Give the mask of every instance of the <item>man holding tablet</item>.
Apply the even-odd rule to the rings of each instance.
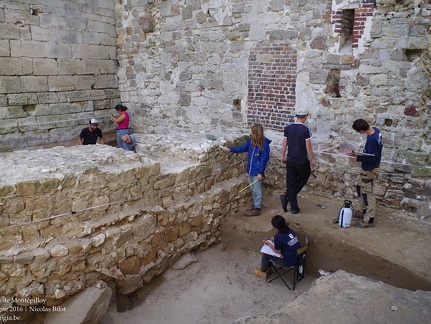
[[[376,212],[376,200],[374,192],[374,183],[377,177],[381,159],[382,149],[383,149],[382,136],[379,129],[375,127],[371,127],[364,119],[358,119],[353,122],[352,128],[359,133],[368,135],[363,152],[354,152],[346,153],[350,156],[356,157],[356,161],[361,163],[361,169],[359,181],[357,185],[357,190],[359,198],[360,210],[359,214],[355,215],[357,221],[353,224],[357,227],[364,228],[370,227],[374,225],[374,219]]]

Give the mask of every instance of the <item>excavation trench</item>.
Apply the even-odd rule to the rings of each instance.
[[[140,319],[145,313],[145,323],[225,323],[243,316],[276,311],[308,290],[319,275],[319,271],[332,272],[341,269],[395,286],[412,290],[431,290],[431,257],[429,253],[431,225],[409,218],[399,211],[380,209],[373,229],[341,228],[332,222],[337,217],[342,201],[308,195],[305,189],[299,200],[301,213],[296,215],[282,212],[279,200],[279,191],[265,187],[262,214],[257,217],[245,217],[242,210],[252,202],[245,191],[242,196],[236,194],[243,185],[239,176],[244,174],[239,160],[230,159],[208,143],[204,148],[196,144],[197,150],[193,152],[194,164],[184,162],[185,175],[178,176],[182,171],[177,160],[169,159],[159,170],[154,162],[144,166],[150,171],[144,172],[141,156],[114,149],[107,145],[100,145],[93,148],[85,147],[59,148],[33,153],[30,159],[23,158],[28,152],[19,152],[9,158],[9,173],[14,175],[15,158],[20,160],[20,169],[31,172],[38,163],[47,167],[53,163],[52,169],[65,174],[72,168],[74,172],[69,179],[89,178],[87,172],[98,178],[102,185],[106,176],[119,172],[119,166],[136,167],[133,171],[122,170],[133,180],[138,174],[152,185],[140,186],[140,182],[129,181],[135,186],[131,192],[137,197],[160,197],[156,194],[148,195],[145,190],[163,187],[167,191],[176,189],[166,179],[172,178],[172,183],[189,184],[191,193],[179,189],[169,194],[170,200],[163,196],[163,201],[155,201],[152,206],[161,205],[168,207],[176,202],[186,211],[181,214],[188,220],[192,218],[190,212],[200,213],[199,209],[189,208],[204,201],[209,212],[203,213],[202,221],[193,225],[198,231],[214,221],[213,212],[217,220],[209,236],[199,235],[199,241],[191,240],[193,250],[199,246],[202,250],[192,252],[192,262],[182,268],[171,267],[157,277],[147,276],[152,281],[136,291],[133,285],[122,295],[117,295],[104,319],[104,323],[117,323],[124,319],[129,323],[143,323]],[[306,270],[306,278],[300,282],[295,291],[288,291],[281,281],[266,283],[251,272],[259,265],[261,256],[259,252],[262,238],[272,234],[271,219],[276,214],[284,215],[303,242],[306,235],[310,241]],[[74,205],[73,209],[84,210],[79,216],[85,220],[92,219],[93,227],[105,231],[104,224],[110,224],[111,216],[119,214],[112,209],[107,218],[102,210],[86,215],[86,205]],[[63,226],[67,236],[83,235],[82,221],[70,214],[69,221],[78,221],[71,229],[69,222],[53,222],[58,226]],[[92,187],[84,186],[77,192],[69,180],[62,185],[61,194],[78,197]],[[119,241],[140,251],[145,248],[141,243],[132,241],[130,235]],[[210,149],[214,160],[206,161],[205,168],[195,161]],[[166,259],[166,264],[160,264],[161,271],[169,267],[176,257],[185,253],[188,249]],[[169,150],[189,157],[189,152],[173,143]],[[47,222],[40,223],[46,235],[54,228]],[[46,268],[55,267],[48,262],[56,262],[55,257],[40,262]],[[39,238],[42,229],[29,227],[29,231]],[[167,240],[154,247],[155,253],[166,247]],[[46,186],[47,192],[54,192],[59,188],[54,180],[55,186]],[[21,187],[22,191],[32,194],[32,185]],[[109,186],[100,185],[100,190],[106,190],[105,195],[110,197]],[[118,226],[124,225],[121,220],[133,222],[134,216],[120,219]],[[107,172],[98,172],[97,165],[104,164]],[[272,182],[277,183],[276,171],[284,171],[274,168]],[[81,162],[73,169],[67,160]],[[134,209],[123,208],[123,212],[133,213]],[[46,201],[46,195],[40,195],[35,198]],[[47,290],[52,282],[44,278]],[[240,206],[238,212],[225,215],[229,210],[236,210]],[[67,284],[79,284],[73,278]],[[160,305],[169,312],[160,313]],[[10,285],[17,279],[10,275]],[[216,196],[223,194],[223,199],[217,201]],[[218,204],[212,206],[211,196]],[[223,209],[223,204],[231,204],[229,208]],[[167,170],[176,172],[171,174],[161,172]],[[22,256],[21,262],[27,262],[26,256]],[[112,289],[121,290],[112,283]],[[27,174],[18,173],[22,179]],[[104,263],[105,258],[100,258],[99,263]],[[77,272],[82,273],[78,268],[71,268]],[[141,218],[152,221],[153,217]],[[196,214],[196,219],[201,219],[200,214]],[[128,182],[121,181],[119,187]],[[140,229],[151,229],[150,225]],[[137,230],[137,240],[141,231]],[[223,169],[228,164],[228,170]],[[53,215],[59,214],[54,210]]]
[[[126,320],[130,323],[168,323],[173,320],[180,323],[205,321],[209,323],[222,323],[231,322],[243,316],[255,316],[259,314],[274,312],[310,289],[315,279],[320,276],[319,271],[334,272],[341,269],[359,276],[367,277],[393,286],[410,290],[431,290],[431,279],[425,274],[430,273],[426,247],[431,241],[427,232],[429,227],[425,224],[422,228],[407,219],[399,218],[395,224],[389,217],[384,215],[377,219],[376,227],[367,229],[353,228],[341,228],[331,223],[340,208],[339,204],[304,197],[300,198],[301,214],[293,215],[281,211],[277,191],[266,192],[263,214],[257,217],[244,217],[241,212],[226,217],[221,228],[221,242],[207,250],[194,252],[193,256],[197,259],[184,269],[176,270],[170,269],[129,296],[118,296],[105,315],[103,323],[114,323],[118,320]],[[301,241],[307,236],[310,240],[305,279],[299,283],[294,291],[289,291],[280,280],[267,283],[254,275],[251,271],[259,265],[261,239],[274,233],[269,221],[276,214],[281,214],[290,222],[290,226],[295,229]],[[169,309],[169,313],[160,314],[160,304]],[[412,241],[416,237],[415,248]],[[191,302],[194,306],[189,310]]]
[[[278,213],[282,215],[290,222],[290,226],[295,229],[301,242],[308,236],[310,243],[308,253],[306,271],[307,275],[316,278],[320,276],[319,271],[332,272],[342,270],[377,280],[396,287],[412,290],[422,290],[431,291],[431,281],[424,276],[429,265],[429,256],[426,252],[426,242],[430,242],[430,236],[426,229],[430,226],[424,223],[422,229],[418,223],[416,232],[410,221],[408,227],[399,224],[394,228],[386,216],[382,216],[375,228],[363,229],[353,227],[349,228],[341,228],[331,222],[338,213],[340,205],[331,207],[327,204],[306,199],[309,210],[303,210],[305,214],[297,216],[281,212],[277,198],[277,192],[272,192],[269,198],[271,206],[275,206],[275,212],[263,216],[269,223],[272,216]],[[247,227],[241,231],[241,226],[238,221],[239,214],[227,219],[223,226],[222,244],[230,241],[233,237],[236,241],[239,231],[243,240],[237,240],[244,248],[254,247],[254,250],[259,250],[261,239],[273,234],[273,230],[259,231],[257,225],[254,231]],[[403,252],[403,247],[413,248],[417,253]],[[424,275],[418,274],[417,268],[421,270]],[[416,237],[416,241],[412,241],[411,237]],[[368,235],[367,230],[375,235]],[[421,244],[414,248],[420,241]],[[421,252],[421,245],[424,249]],[[322,205],[327,208],[322,209]]]

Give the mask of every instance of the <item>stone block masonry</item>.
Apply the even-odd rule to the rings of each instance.
[[[103,145],[60,147],[42,150],[2,153],[0,195],[0,295],[9,298],[47,298],[45,305],[55,305],[86,287],[95,286],[99,280],[112,282],[118,293],[127,295],[165,270],[182,255],[197,249],[204,249],[219,241],[219,228],[225,215],[236,210],[250,198],[247,192],[238,193],[247,184],[242,162],[243,156],[225,153],[201,138],[194,148],[179,148],[176,144],[168,156],[177,158],[153,160],[143,145],[138,154]],[[163,154],[163,148],[159,146],[156,155]],[[175,164],[177,168],[171,168],[169,164]]]
[[[77,138],[81,128],[88,124],[90,118],[95,117],[99,119],[102,129],[114,129],[107,115],[120,100],[117,72],[115,10],[114,1],[79,2],[72,5],[67,0],[30,2],[18,0],[16,1],[1,1],[0,6],[0,86],[0,147],[4,150],[58,142]]]

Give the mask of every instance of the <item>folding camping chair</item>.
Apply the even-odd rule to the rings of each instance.
[[[296,283],[303,279],[305,274],[305,262],[307,253],[307,249],[309,245],[309,240],[307,236],[305,239],[305,243],[302,247],[297,250],[297,254],[296,265],[291,267],[286,267],[282,266],[270,261],[269,269],[273,269],[277,275],[269,280],[269,277],[267,277],[266,282],[271,282],[276,279],[279,278],[282,280],[289,290],[293,290],[295,289]],[[286,281],[283,276],[291,271],[293,271],[293,285],[292,289],[290,287]],[[302,266],[301,263],[301,257],[302,259]]]

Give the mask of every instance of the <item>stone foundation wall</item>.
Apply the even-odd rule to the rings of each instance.
[[[104,145],[64,147],[32,151],[19,151],[1,154],[2,161],[0,195],[0,295],[8,298],[47,299],[45,305],[55,305],[86,287],[94,286],[102,279],[120,294],[130,294],[170,266],[182,255],[194,250],[204,249],[219,241],[219,228],[225,216],[236,211],[252,199],[249,191],[239,191],[247,185],[244,166],[245,154],[230,154],[222,151],[218,145],[235,146],[245,141],[244,135],[228,130],[215,140],[208,140],[205,133],[186,133],[162,139],[150,134],[140,134],[137,154]],[[319,166],[304,189],[308,193],[324,195],[335,204],[353,196],[354,177],[359,169],[355,162],[348,158],[319,154]],[[387,183],[408,181],[412,190],[419,190],[413,169],[410,174],[384,168],[377,182],[379,203],[393,205],[402,201]],[[271,156],[264,182],[264,191],[270,188],[284,190],[285,170],[279,159],[282,134],[268,131],[266,136],[272,139]],[[344,161],[339,170],[326,170],[325,159],[337,159]],[[417,197],[417,207],[425,206],[429,196]],[[332,174],[340,179],[328,177]],[[351,171],[343,172],[347,168]]]
[[[204,249],[219,241],[219,227],[225,215],[234,211],[250,198],[246,192],[239,193],[239,189],[246,185],[241,156],[227,155],[217,147],[207,144],[189,152],[188,157],[195,156],[201,160],[183,160],[179,157],[169,162],[177,165],[175,172],[164,172],[159,163],[144,155],[128,152],[105,145],[74,147],[55,147],[47,150],[25,151],[2,154],[2,181],[0,189],[0,295],[6,298],[47,298],[46,305],[55,305],[86,287],[94,286],[99,280],[110,282],[120,294],[129,294],[169,267],[182,255],[193,250]]]

